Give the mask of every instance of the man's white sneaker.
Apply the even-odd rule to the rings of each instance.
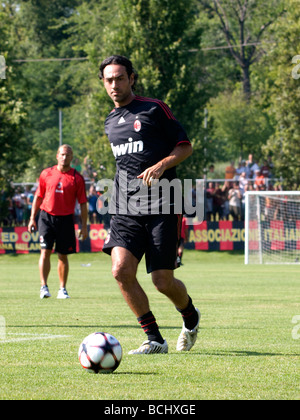
[[[176,350],[179,351],[189,351],[194,345],[196,341],[200,323],[201,315],[200,311],[196,308],[196,310],[198,314],[199,319],[197,324],[193,330],[188,330],[183,324],[183,327],[178,339],[177,344]]]
[[[42,286],[40,290],[40,298],[42,299],[46,298],[50,298],[51,296],[51,295],[47,286]]]
[[[155,341],[152,341],[146,340],[138,349],[129,351],[128,355],[129,354],[147,354],[164,353],[168,353],[168,345],[165,339],[163,344],[161,344]]]
[[[62,289],[59,289],[57,297],[57,299],[67,299],[71,297],[68,294],[66,289],[64,288],[60,288]]]

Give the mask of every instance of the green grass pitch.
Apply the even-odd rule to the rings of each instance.
[[[103,254],[79,254],[70,256],[70,271],[68,289],[71,299],[62,301],[56,299],[58,284],[56,269],[57,257],[53,254],[49,286],[52,298],[45,300],[39,300],[38,255],[0,255],[0,400],[16,399],[73,400],[79,399],[120,400],[194,400],[217,399],[299,399],[299,362],[300,346],[299,327],[291,321],[300,314],[299,299],[299,289],[300,271],[298,266],[244,266],[242,254],[184,251],[184,267],[176,271],[176,276],[184,281],[196,305],[202,312],[201,332],[194,348],[188,353],[176,353],[176,343],[182,324],[180,316],[169,301],[155,289],[141,262],[138,278],[148,294],[153,312],[169,345],[169,355],[128,356],[128,351],[139,346],[145,337],[136,320],[126,305],[111,274],[110,258]],[[118,369],[111,375],[99,375],[89,374],[80,367],[77,354],[80,343],[89,334],[98,331],[109,332],[118,338],[123,348],[123,359]]]

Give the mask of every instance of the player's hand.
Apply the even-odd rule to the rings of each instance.
[[[88,231],[86,226],[84,227],[82,227],[80,231],[79,229],[77,235],[78,239],[83,241],[87,239],[88,237]]]
[[[30,233],[37,230],[37,227],[36,223],[34,219],[30,219],[29,221],[28,228],[28,232],[30,232]]]
[[[164,171],[164,170],[163,166],[161,162],[156,163],[158,164],[152,166],[148,168],[139,175],[137,177],[138,179],[142,179],[143,180],[143,184],[148,186],[150,187],[156,184],[161,176],[163,175]]]

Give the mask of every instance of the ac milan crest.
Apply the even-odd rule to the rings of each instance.
[[[137,119],[134,123],[134,129],[137,133],[138,132],[141,130],[141,122]]]

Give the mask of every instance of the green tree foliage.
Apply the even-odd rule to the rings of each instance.
[[[286,1],[287,15],[276,24],[276,47],[268,58],[266,65],[268,73],[264,73],[268,79],[268,83],[264,82],[264,86],[268,88],[264,93],[269,106],[269,112],[275,122],[275,133],[269,139],[265,148],[265,153],[272,155],[273,160],[277,176],[283,176],[286,188],[299,188],[300,184],[300,76],[299,61],[300,47],[300,16],[299,3],[294,0]]]
[[[238,158],[245,159],[251,152],[259,161],[262,157],[262,147],[266,142],[272,133],[272,126],[268,116],[254,100],[249,103],[245,98],[240,89],[233,92],[224,92],[219,94],[217,98],[211,99],[209,106],[209,114],[213,121],[213,131],[212,138],[214,142],[218,144],[219,150],[219,157],[223,156],[227,156],[229,160]]]
[[[35,61],[24,62],[20,61],[14,65],[22,72],[22,77],[16,86],[23,100],[28,116],[28,124],[25,130],[24,135],[28,141],[33,141],[33,152],[27,173],[29,179],[35,179],[43,168],[55,163],[55,153],[59,144],[59,108],[69,108],[78,92],[71,83],[71,79],[68,69],[70,62],[50,61],[59,57],[73,57],[73,51],[67,42],[68,38],[67,29],[69,25],[68,19],[74,12],[77,1],[55,0],[50,2],[45,0],[28,0],[21,3],[14,23],[15,33],[13,37],[14,45],[14,59],[30,59]]]
[[[266,2],[262,0],[199,0],[200,5],[209,13],[210,17],[218,21],[219,25],[219,29],[222,33],[231,55],[236,62],[241,71],[243,90],[246,99],[249,100],[251,96],[251,66],[260,59],[263,53],[260,43],[264,38],[266,30],[281,16],[284,11],[284,2],[281,0],[270,0]]]
[[[0,53],[5,59],[7,66],[5,70],[5,77],[0,79],[0,189],[1,197],[5,199],[0,201],[0,217],[4,217],[7,211],[9,194],[11,187],[11,182],[20,176],[26,167],[30,152],[30,142],[26,141],[23,135],[23,128],[25,123],[26,117],[22,100],[18,98],[15,86],[19,75],[15,72],[10,64],[10,58],[13,47],[11,40],[12,24],[16,10],[14,2],[8,2],[4,5],[3,1],[0,5],[0,20],[3,24],[0,28]]]
[[[98,77],[99,63],[111,54],[124,54],[130,58],[139,74],[139,81],[136,93],[165,100],[185,128],[194,146],[194,153],[178,172],[181,177],[197,178],[202,176],[204,167],[218,160],[228,161],[232,157],[253,153],[258,157],[272,153],[277,177],[283,175],[291,185],[299,184],[299,80],[292,77],[292,58],[300,53],[299,38],[299,14],[296,0],[242,0],[113,0],[109,2],[102,0],[25,0],[21,2],[3,0],[0,4],[0,54],[5,55],[8,67],[6,80],[0,80],[0,105],[1,171],[10,168],[3,178],[18,181],[23,180],[34,181],[44,167],[55,164],[55,153],[59,143],[58,115],[61,108],[63,113],[63,142],[71,144],[81,162],[91,161],[99,176],[112,178],[116,166],[104,130],[104,122],[113,105]],[[18,143],[18,158],[6,150]],[[209,110],[209,124],[204,128],[204,108]],[[33,59],[37,61],[19,61],[23,59]],[[284,5],[288,12],[282,15]]]

